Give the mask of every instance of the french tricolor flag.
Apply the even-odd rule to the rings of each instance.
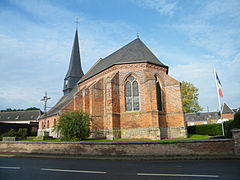
[[[219,96],[222,98],[223,98],[222,85],[217,74],[217,72],[215,72],[216,78],[216,82]]]

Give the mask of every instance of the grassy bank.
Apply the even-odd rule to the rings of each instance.
[[[200,135],[196,134],[192,135],[190,134],[189,133],[188,138],[181,138],[171,139],[155,140],[145,140],[147,139],[141,140],[142,139],[138,140],[137,139],[131,140],[114,140],[98,139],[90,139],[79,141],[66,141],[62,140],[59,138],[55,138],[47,140],[34,140],[31,138],[32,139],[20,140],[21,141],[38,141],[42,142],[40,141],[49,142],[139,142],[154,141],[152,142],[161,141],[181,141],[198,140],[204,140],[209,139],[209,136],[207,135]]]

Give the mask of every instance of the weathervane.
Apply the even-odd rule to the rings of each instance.
[[[139,33],[137,33],[137,38],[139,38]]]

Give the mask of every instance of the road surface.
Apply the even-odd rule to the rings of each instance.
[[[0,180],[49,180],[47,179],[56,180],[95,179],[113,180],[117,179],[132,180],[137,179],[141,180],[161,179],[172,180],[172,179],[176,180],[187,179],[185,180],[198,179],[220,179],[227,180],[231,179],[240,180],[240,160],[154,160],[91,160],[69,159],[39,158],[28,158],[6,157],[0,157]]]

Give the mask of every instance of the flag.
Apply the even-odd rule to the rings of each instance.
[[[214,73],[216,74],[216,82],[219,96],[223,98],[222,87],[222,85],[217,74],[218,73]]]

